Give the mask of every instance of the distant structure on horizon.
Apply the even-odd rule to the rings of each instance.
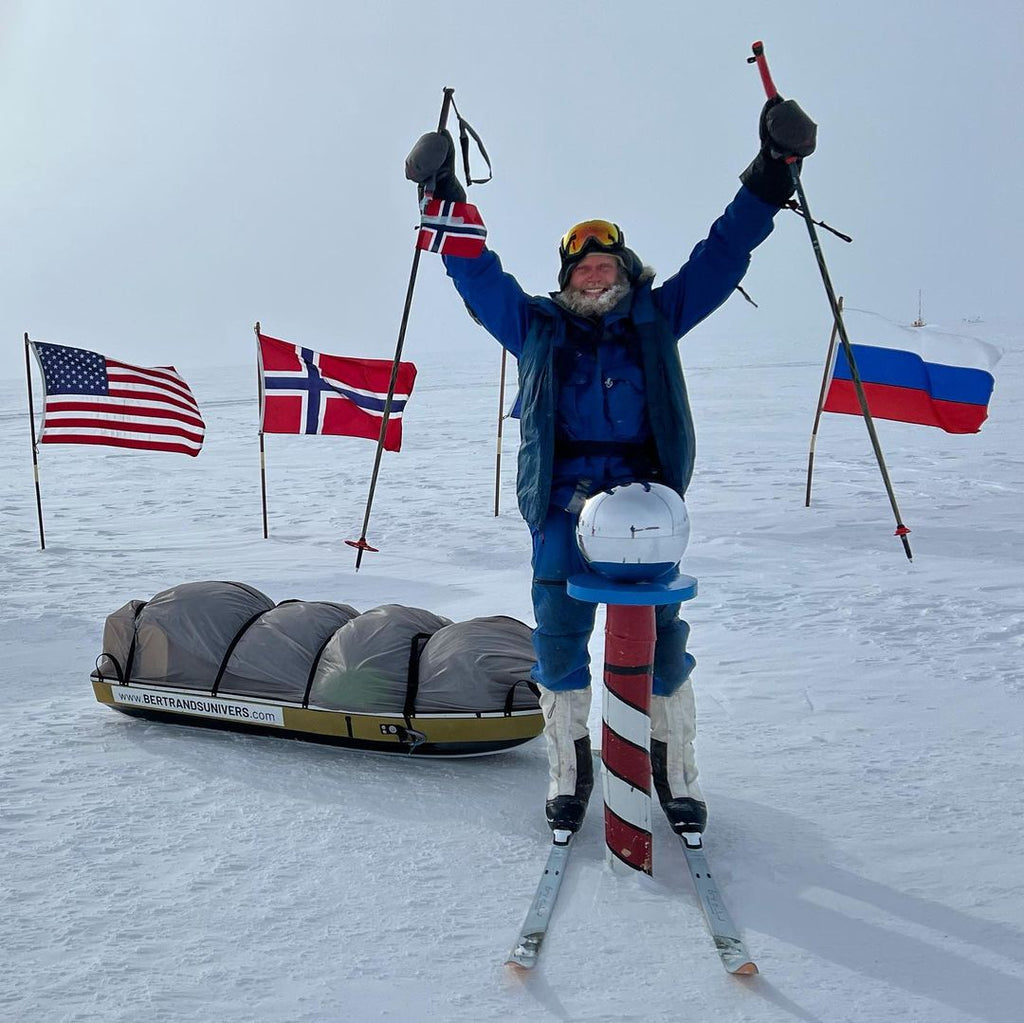
[[[926,325],[922,317],[922,293],[919,288],[918,297],[918,317],[912,322],[911,326],[916,327],[922,327]]]

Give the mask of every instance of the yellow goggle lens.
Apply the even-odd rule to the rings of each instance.
[[[580,254],[589,243],[593,243],[591,248],[613,251],[623,246],[622,233],[616,224],[603,220],[590,220],[576,225],[568,230],[561,240],[560,251],[561,257],[571,257]]]

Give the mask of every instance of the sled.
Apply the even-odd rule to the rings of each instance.
[[[349,605],[320,601],[290,600],[277,604],[252,587],[232,582],[203,582],[178,585],[146,601],[132,600],[107,618],[101,655],[90,678],[97,701],[127,715],[161,722],[276,736],[375,752],[422,756],[472,756],[505,751],[530,740],[542,732],[543,720],[535,689],[528,679],[534,658],[528,625],[500,615],[457,623],[420,609],[387,604],[361,614]]]

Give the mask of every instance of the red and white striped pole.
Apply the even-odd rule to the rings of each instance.
[[[641,871],[650,875],[653,869],[651,822],[652,816],[650,745],[650,709],[655,641],[655,608],[651,606],[629,606],[608,604],[606,618],[602,747],[604,808],[607,861],[614,870]]]
[[[653,582],[623,583],[589,572],[572,576],[568,581],[568,593],[578,600],[606,604],[602,756],[606,852],[609,865],[615,872],[652,874],[652,783],[650,759],[650,711],[656,631],[656,606],[690,600],[697,595],[697,579],[677,572]]]

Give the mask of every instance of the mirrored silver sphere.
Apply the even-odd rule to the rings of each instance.
[[[619,581],[652,581],[672,571],[683,556],[689,539],[690,525],[685,503],[680,495],[666,485],[649,482],[635,482],[620,485],[592,496],[585,503],[579,517],[576,534],[580,551],[592,570]]]

